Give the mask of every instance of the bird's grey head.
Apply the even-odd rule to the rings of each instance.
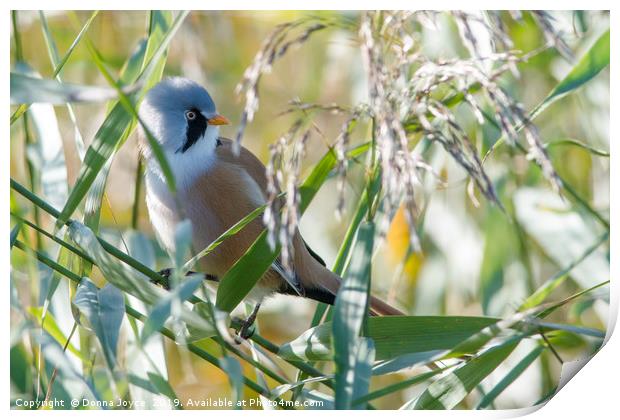
[[[197,143],[203,141],[216,142],[219,132],[218,125],[228,124],[228,120],[217,113],[215,105],[207,90],[197,83],[186,78],[178,77],[172,77],[163,80],[151,89],[147,94],[140,108],[140,118],[152,135],[167,153],[185,153]]]

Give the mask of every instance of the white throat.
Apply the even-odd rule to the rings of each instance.
[[[213,164],[215,160],[215,151],[219,134],[219,127],[213,126],[208,126],[203,136],[194,144],[184,152],[177,152],[165,149],[164,154],[173,173],[178,191],[184,191],[189,189],[197,178],[205,173]],[[165,176],[155,156],[150,152],[146,159],[146,174],[147,188],[159,189],[164,186],[167,191],[166,181]]]
[[[162,244],[168,251],[173,252],[175,248],[175,232],[178,221],[182,219],[182,214],[177,207],[178,199],[174,197],[167,185],[165,177],[155,156],[150,152],[145,158],[146,168],[145,178],[146,192],[146,202],[150,218],[157,236]],[[214,163],[216,158],[215,151],[219,134],[218,127],[208,126],[204,136],[183,153],[181,152],[165,151],[165,156],[174,176],[178,193],[185,194],[190,191],[195,180],[199,177],[204,175]]]

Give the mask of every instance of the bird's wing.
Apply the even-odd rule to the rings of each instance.
[[[305,290],[301,283],[301,279],[299,277],[296,273],[290,273],[285,269],[278,257],[272,264],[271,268],[285,280],[287,284],[285,288],[280,288],[280,291],[284,290],[288,290],[289,287],[292,288],[292,294],[303,296],[307,295],[306,294]]]
[[[244,147],[240,147],[238,156],[234,153],[233,142],[232,140],[220,137],[216,149],[216,155],[219,161],[242,167],[261,189],[266,198],[267,194],[267,181],[265,167],[263,164],[254,154]]]
[[[320,264],[325,267],[326,267],[326,263],[325,262],[320,255],[319,255],[307,244],[305,240],[303,240],[305,247],[309,254]]]
[[[265,167],[259,159],[248,150],[243,147],[240,148],[239,156],[234,155],[232,140],[220,137],[218,147],[216,148],[216,152],[219,159],[242,166],[261,188],[266,197],[267,193],[267,180],[265,171]],[[326,265],[323,259],[314,251],[310,247],[304,240],[304,245],[306,249],[313,258],[322,265]]]
[[[264,165],[257,157],[244,147],[240,147],[239,154],[235,154],[233,148],[233,143],[230,139],[220,138],[216,150],[217,161],[220,163],[225,163],[227,167],[234,167],[240,169],[248,175],[260,190],[263,199],[261,203],[256,204],[255,200],[253,201],[252,210],[266,202],[267,196],[267,180]],[[287,273],[278,259],[272,265],[272,270],[276,272],[283,279],[299,294],[303,294],[303,287],[298,276]],[[258,232],[254,229],[255,239],[263,228],[261,223],[261,228]],[[243,208],[243,203],[236,203],[233,205],[241,205]]]
[[[294,276],[287,275],[279,260],[276,260],[272,266],[272,271],[277,273],[287,282],[278,290],[282,293],[291,294],[302,294],[308,297],[324,303],[333,304],[341,282],[341,278],[325,267],[324,261],[305,243],[298,230],[293,240],[295,250],[294,261]],[[220,138],[216,152],[219,161],[228,163],[243,168],[247,173],[260,188],[265,198],[267,197],[267,181],[264,164],[248,150],[241,147],[238,156],[234,153],[232,141],[224,138]],[[372,314],[391,315],[403,314],[401,312],[375,297],[371,297],[370,305]],[[254,238],[264,229],[260,223],[260,229]],[[287,284],[292,286],[288,289]]]

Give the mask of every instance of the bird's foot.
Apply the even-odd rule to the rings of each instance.
[[[246,322],[247,320],[243,321],[241,327],[238,331],[234,338],[236,344],[241,344],[243,341],[248,339],[254,334],[255,330],[254,325]]]
[[[159,281],[152,279],[150,279],[151,283],[160,286],[166,290],[170,290],[170,287],[169,278],[172,272],[172,268],[168,268],[161,270],[157,273],[164,278],[164,282]]]
[[[164,282],[151,279],[151,283],[158,285],[162,287],[167,290],[170,290],[170,284],[169,279],[173,271],[173,268],[168,268],[161,270],[157,273],[162,276],[165,280]],[[219,278],[212,274],[204,273],[204,280],[219,282]],[[192,271],[185,272],[185,276],[200,274],[196,272]]]
[[[237,344],[241,344],[243,340],[246,340],[252,336],[255,332],[254,323],[256,319],[260,306],[260,304],[257,304],[250,315],[244,320],[240,321],[241,325],[235,337],[235,341]]]

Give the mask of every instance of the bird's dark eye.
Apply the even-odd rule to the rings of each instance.
[[[186,138],[184,144],[176,151],[183,153],[189,149],[194,144],[204,135],[208,124],[206,119],[202,113],[200,112],[198,108],[192,108],[184,112],[187,121],[186,128]]]

